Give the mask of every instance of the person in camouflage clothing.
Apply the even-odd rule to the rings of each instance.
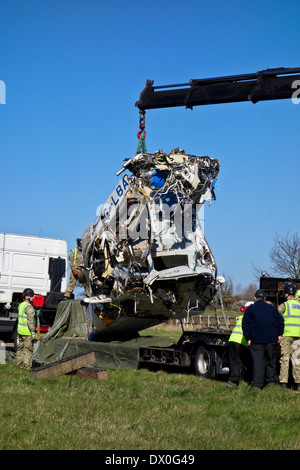
[[[23,293],[23,302],[19,305],[18,312],[18,323],[17,330],[18,336],[17,365],[18,367],[26,369],[31,369],[32,364],[33,342],[36,338],[35,327],[35,311],[32,305],[33,300],[34,296],[34,292],[31,288],[26,288]]]
[[[64,294],[64,300],[68,300],[72,294],[81,271],[83,266],[83,262],[82,249],[81,239],[77,238],[77,248],[71,251],[69,257],[69,265],[71,270],[70,277],[68,285]],[[88,298],[90,295],[90,290],[88,285],[86,281],[83,281],[82,283],[85,289],[86,295]]]
[[[289,376],[289,365],[291,359],[292,367],[292,373],[295,384],[295,391],[300,392],[300,290],[296,292],[296,287],[292,284],[288,283],[285,288],[285,295],[287,300],[279,306],[278,311],[283,315],[285,324],[284,331],[280,345],[281,349],[280,364],[280,371],[279,382],[283,387],[287,387]]]

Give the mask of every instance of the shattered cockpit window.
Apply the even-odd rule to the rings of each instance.
[[[206,156],[197,156],[185,154],[184,150],[176,149],[169,153],[159,151],[153,154],[141,153],[126,161],[117,175],[126,172],[101,209],[94,223],[87,227],[82,237],[84,260],[84,273],[91,287],[91,297],[85,300],[93,305],[97,319],[94,331],[122,328],[140,330],[172,318],[184,318],[193,308],[198,313],[202,313],[215,295],[217,270],[213,255],[202,230],[198,214],[204,203],[215,199],[214,189],[219,169],[219,161]]]

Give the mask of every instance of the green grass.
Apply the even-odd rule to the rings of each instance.
[[[193,375],[183,373],[151,372],[145,369],[137,370],[108,370],[108,380],[81,379],[76,377],[64,376],[47,379],[38,379],[31,377],[30,372],[18,369],[14,362],[0,365],[1,398],[0,419],[0,450],[7,450],[157,450],[215,450],[219,449],[238,450],[300,450],[300,432],[299,422],[300,394],[278,387],[269,387],[261,391],[253,388],[244,383],[237,389],[228,389],[225,382],[198,378]]]

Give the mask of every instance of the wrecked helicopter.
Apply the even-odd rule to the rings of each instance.
[[[177,148],[168,153],[160,150],[152,154],[143,152],[125,161],[117,175],[126,172],[105,203],[99,209],[96,220],[86,228],[82,236],[84,267],[82,271],[91,288],[91,296],[84,300],[93,307],[93,340],[124,334],[131,334],[171,319],[181,319],[189,315],[202,313],[215,296],[218,289],[217,266],[211,250],[206,240],[200,223],[199,212],[205,203],[215,199],[215,186],[219,170],[219,161],[206,156],[197,156],[186,154],[184,150]]]

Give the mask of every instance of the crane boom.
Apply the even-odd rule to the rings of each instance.
[[[254,73],[204,79],[193,79],[188,83],[174,85],[158,86],[153,86],[154,81],[147,80],[146,85],[135,105],[143,112],[147,109],[164,108],[169,107],[184,106],[191,109],[195,106],[202,105],[248,101],[255,103],[259,101],[282,99],[291,99],[294,92],[300,85],[300,67],[296,68],[286,68],[268,69]]]

